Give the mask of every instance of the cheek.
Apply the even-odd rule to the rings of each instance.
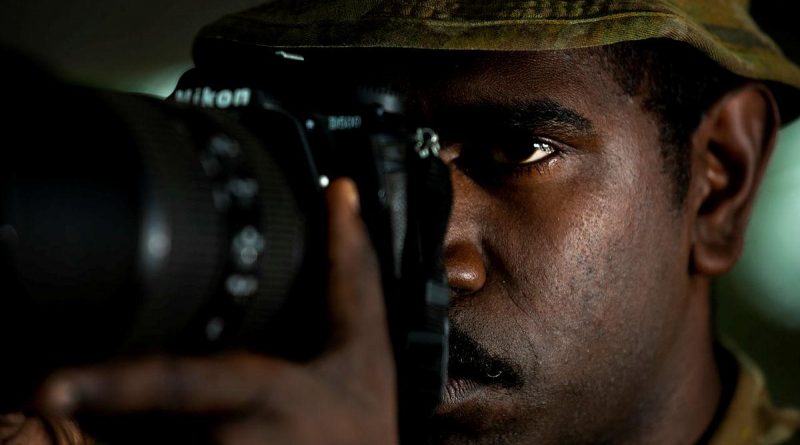
[[[580,180],[543,184],[524,193],[507,195],[499,212],[506,226],[512,225],[513,229],[504,231],[504,244],[497,249],[516,253],[498,270],[508,275],[501,278],[506,285],[505,294],[514,302],[516,326],[526,326],[525,342],[537,347],[539,379],[559,381],[563,384],[585,384],[604,372],[617,374],[635,372],[645,366],[666,336],[665,328],[673,301],[666,284],[675,278],[675,268],[669,259],[678,257],[679,233],[671,211],[666,178],[640,158],[622,156],[603,162],[585,162],[586,167],[569,175]]]

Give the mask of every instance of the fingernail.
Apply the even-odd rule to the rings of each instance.
[[[78,388],[74,383],[66,380],[56,380],[48,384],[44,397],[44,404],[46,409],[53,412],[66,414],[71,412],[77,407],[78,401]]]
[[[358,192],[354,182],[348,179],[343,181],[342,188],[344,189],[342,193],[345,195],[345,200],[349,208],[355,213],[360,212],[360,206]]]

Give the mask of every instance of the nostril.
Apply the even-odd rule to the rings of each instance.
[[[486,271],[483,258],[479,251],[473,246],[465,244],[447,246],[445,250],[444,260],[450,288],[456,295],[467,295],[478,291],[484,286],[486,279]]]

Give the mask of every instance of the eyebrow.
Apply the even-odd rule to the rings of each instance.
[[[591,120],[572,109],[548,99],[539,99],[530,101],[514,103],[500,103],[489,101],[483,101],[451,107],[445,115],[444,121],[448,124],[464,125],[465,120],[470,124],[487,124],[491,126],[539,131],[545,130],[563,134],[582,135],[594,135],[594,127]]]

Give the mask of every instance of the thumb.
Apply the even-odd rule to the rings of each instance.
[[[335,344],[340,344],[381,341],[385,340],[387,328],[380,274],[379,264],[364,224],[359,214],[358,193],[352,179],[340,179],[333,182],[326,191],[329,219],[328,246],[328,298]]]

